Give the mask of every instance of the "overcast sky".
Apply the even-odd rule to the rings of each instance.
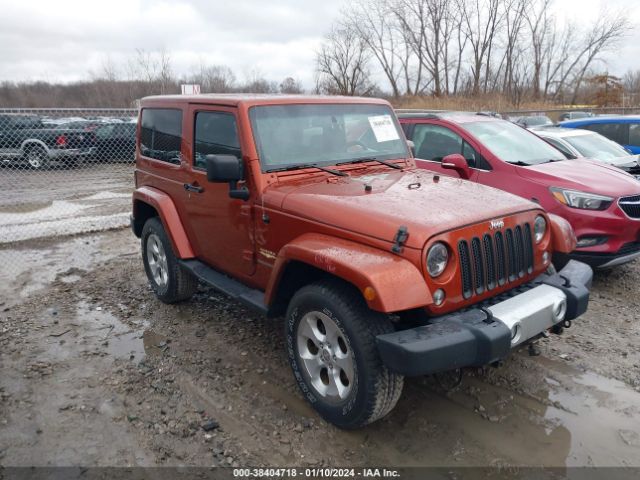
[[[165,48],[170,54],[175,72],[179,74],[187,73],[198,63],[223,64],[232,68],[240,80],[254,72],[259,72],[270,80],[280,81],[288,75],[297,78],[307,87],[312,86],[315,53],[324,35],[348,0],[113,0],[106,1],[47,0],[0,0],[0,80],[42,80],[66,82],[89,78],[91,72],[98,72],[107,57],[116,65],[124,65],[137,49],[155,51]],[[615,9],[624,9],[636,26],[635,30],[615,52],[607,54],[607,66],[612,74],[622,74],[629,68],[640,69],[640,15],[639,0],[607,0],[606,4]],[[601,0],[556,0],[556,7],[561,17],[569,17],[583,25],[599,15]]]

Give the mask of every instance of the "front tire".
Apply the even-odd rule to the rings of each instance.
[[[383,364],[378,354],[375,336],[394,331],[388,316],[369,309],[361,295],[353,286],[338,280],[326,280],[303,287],[292,298],[287,313],[285,327],[287,353],[294,376],[303,395],[324,419],[341,428],[355,429],[376,421],[389,413],[398,401],[403,387],[403,376],[390,372]]]
[[[141,238],[142,255],[145,271],[154,293],[162,302],[170,304],[186,300],[192,297],[197,288],[197,279],[181,267],[173,251],[171,243],[158,217],[153,217],[146,221],[142,231]]]

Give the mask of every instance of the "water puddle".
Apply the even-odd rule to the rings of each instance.
[[[97,261],[106,261],[112,258],[137,252],[138,246],[137,239],[131,235],[126,237],[124,242],[122,235],[118,237],[119,241],[115,241],[115,236],[103,235],[90,235],[74,238],[68,238],[54,242],[37,242],[21,248],[10,248],[0,249],[0,264],[7,280],[0,285],[0,298],[11,301],[17,296],[13,301],[26,298],[42,289],[55,280],[57,276],[62,274],[61,281],[71,283],[80,280],[79,274],[83,270],[93,269]]]
[[[604,377],[592,372],[583,373],[563,365],[558,368],[564,370],[560,380],[550,381],[549,399],[553,404],[546,410],[545,419],[562,426],[569,434],[567,466],[577,465],[636,466],[640,465],[640,394],[622,382]]]
[[[54,309],[48,309],[44,315],[49,318],[53,317],[57,318],[59,323],[54,327],[49,335],[52,339],[48,342],[46,356],[58,360],[63,360],[73,356],[106,356],[116,359],[127,359],[138,362],[148,355],[161,355],[169,348],[169,339],[151,330],[147,321],[132,321],[133,325],[125,324],[116,316],[98,306],[82,301],[76,305],[75,314],[66,316],[64,312],[59,313]]]
[[[161,354],[166,351],[168,347],[167,338],[151,330],[145,330],[142,332],[138,331],[132,332],[131,331],[113,335],[108,341],[107,352],[115,358],[126,358],[139,360],[145,355],[156,355]]]
[[[421,460],[409,460],[409,464],[418,465],[441,461],[457,449],[466,454],[453,460],[471,464],[475,461],[481,464],[492,463],[514,465],[569,467],[574,466],[640,466],[640,393],[623,383],[589,372],[585,373],[553,360],[538,357],[549,375],[540,381],[541,386],[535,394],[518,393],[516,388],[505,388],[486,383],[481,378],[465,377],[462,388],[446,395],[427,386],[424,380],[410,379],[405,392],[407,398],[402,400],[392,417],[397,416],[395,422],[405,422],[402,431],[409,436],[409,440],[398,438],[394,431],[385,429],[379,432],[379,443],[397,440],[406,450],[399,456],[391,454],[389,461],[407,462],[407,454],[415,455]],[[437,431],[437,441],[424,433]],[[419,453],[430,450],[434,452],[434,456]],[[406,430],[410,424],[413,428],[411,434]]]

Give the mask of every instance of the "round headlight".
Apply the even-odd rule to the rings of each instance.
[[[444,270],[448,261],[448,251],[446,246],[442,242],[437,242],[428,251],[426,260],[428,273],[432,277],[438,277]]]
[[[544,217],[540,215],[536,217],[534,224],[534,237],[536,243],[540,243],[546,233],[547,223]]]

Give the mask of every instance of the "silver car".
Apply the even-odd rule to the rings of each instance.
[[[541,128],[532,129],[535,133],[563,153],[569,159],[584,158],[584,157],[603,162],[624,170],[640,179],[640,155],[634,155],[617,143],[595,132],[587,130],[557,127]]]

